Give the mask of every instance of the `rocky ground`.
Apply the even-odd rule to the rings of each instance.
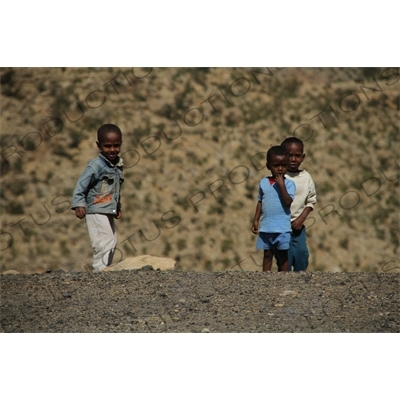
[[[221,272],[167,271],[154,270],[149,266],[138,270],[101,273],[70,272],[55,272],[31,275],[1,275],[1,323],[0,332],[225,332],[399,332],[399,273],[335,273],[313,272],[294,274],[251,272]]]

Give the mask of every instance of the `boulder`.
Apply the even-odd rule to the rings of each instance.
[[[118,263],[110,266],[103,269],[102,272],[116,271],[125,270],[140,269],[146,266],[152,266],[154,270],[160,269],[164,271],[167,270],[174,270],[176,266],[176,261],[170,258],[157,257],[149,255],[143,255],[136,257],[129,257]]]
[[[2,273],[2,274],[7,275],[14,275],[19,274],[21,273],[15,270],[8,270],[3,272]]]

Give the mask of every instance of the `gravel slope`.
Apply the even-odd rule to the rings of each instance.
[[[99,274],[75,272],[71,273],[55,272],[37,275],[1,275],[1,332],[399,332],[399,273],[326,273],[320,272],[293,274],[250,272],[190,272],[178,271],[162,272],[146,267],[140,270],[112,272]]]

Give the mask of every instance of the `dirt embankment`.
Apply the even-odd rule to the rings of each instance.
[[[55,272],[38,275],[0,275],[1,293],[1,332],[398,332],[400,324],[399,301],[399,273],[335,273],[311,272],[296,274],[249,272],[190,272],[178,271],[162,272],[146,267],[140,270],[103,273],[98,274],[77,272],[69,273]]]
[[[267,149],[293,134],[304,141],[306,157],[301,167],[310,173],[316,185],[317,205],[306,221],[311,270],[329,272],[383,272],[400,258],[399,113],[398,109],[400,82],[397,68],[127,68],[2,68],[0,72],[1,89],[0,138],[1,168],[0,273],[13,268],[21,273],[38,273],[61,268],[68,272],[83,270],[91,263],[92,253],[85,223],[74,216],[69,206],[76,182],[90,159],[97,158],[96,131],[104,123],[116,123],[123,132],[124,183],[121,194],[123,215],[117,224],[118,243],[115,262],[145,254],[175,259],[185,271],[227,271],[239,264],[245,271],[258,271],[263,254],[255,251],[255,237],[251,232],[260,179],[269,174],[264,162]]]

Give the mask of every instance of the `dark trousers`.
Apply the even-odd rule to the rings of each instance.
[[[306,270],[308,266],[309,254],[306,241],[306,228],[304,227],[300,230],[294,230],[291,235],[290,248],[288,252],[288,270],[297,272]],[[278,269],[280,269],[277,261]]]

